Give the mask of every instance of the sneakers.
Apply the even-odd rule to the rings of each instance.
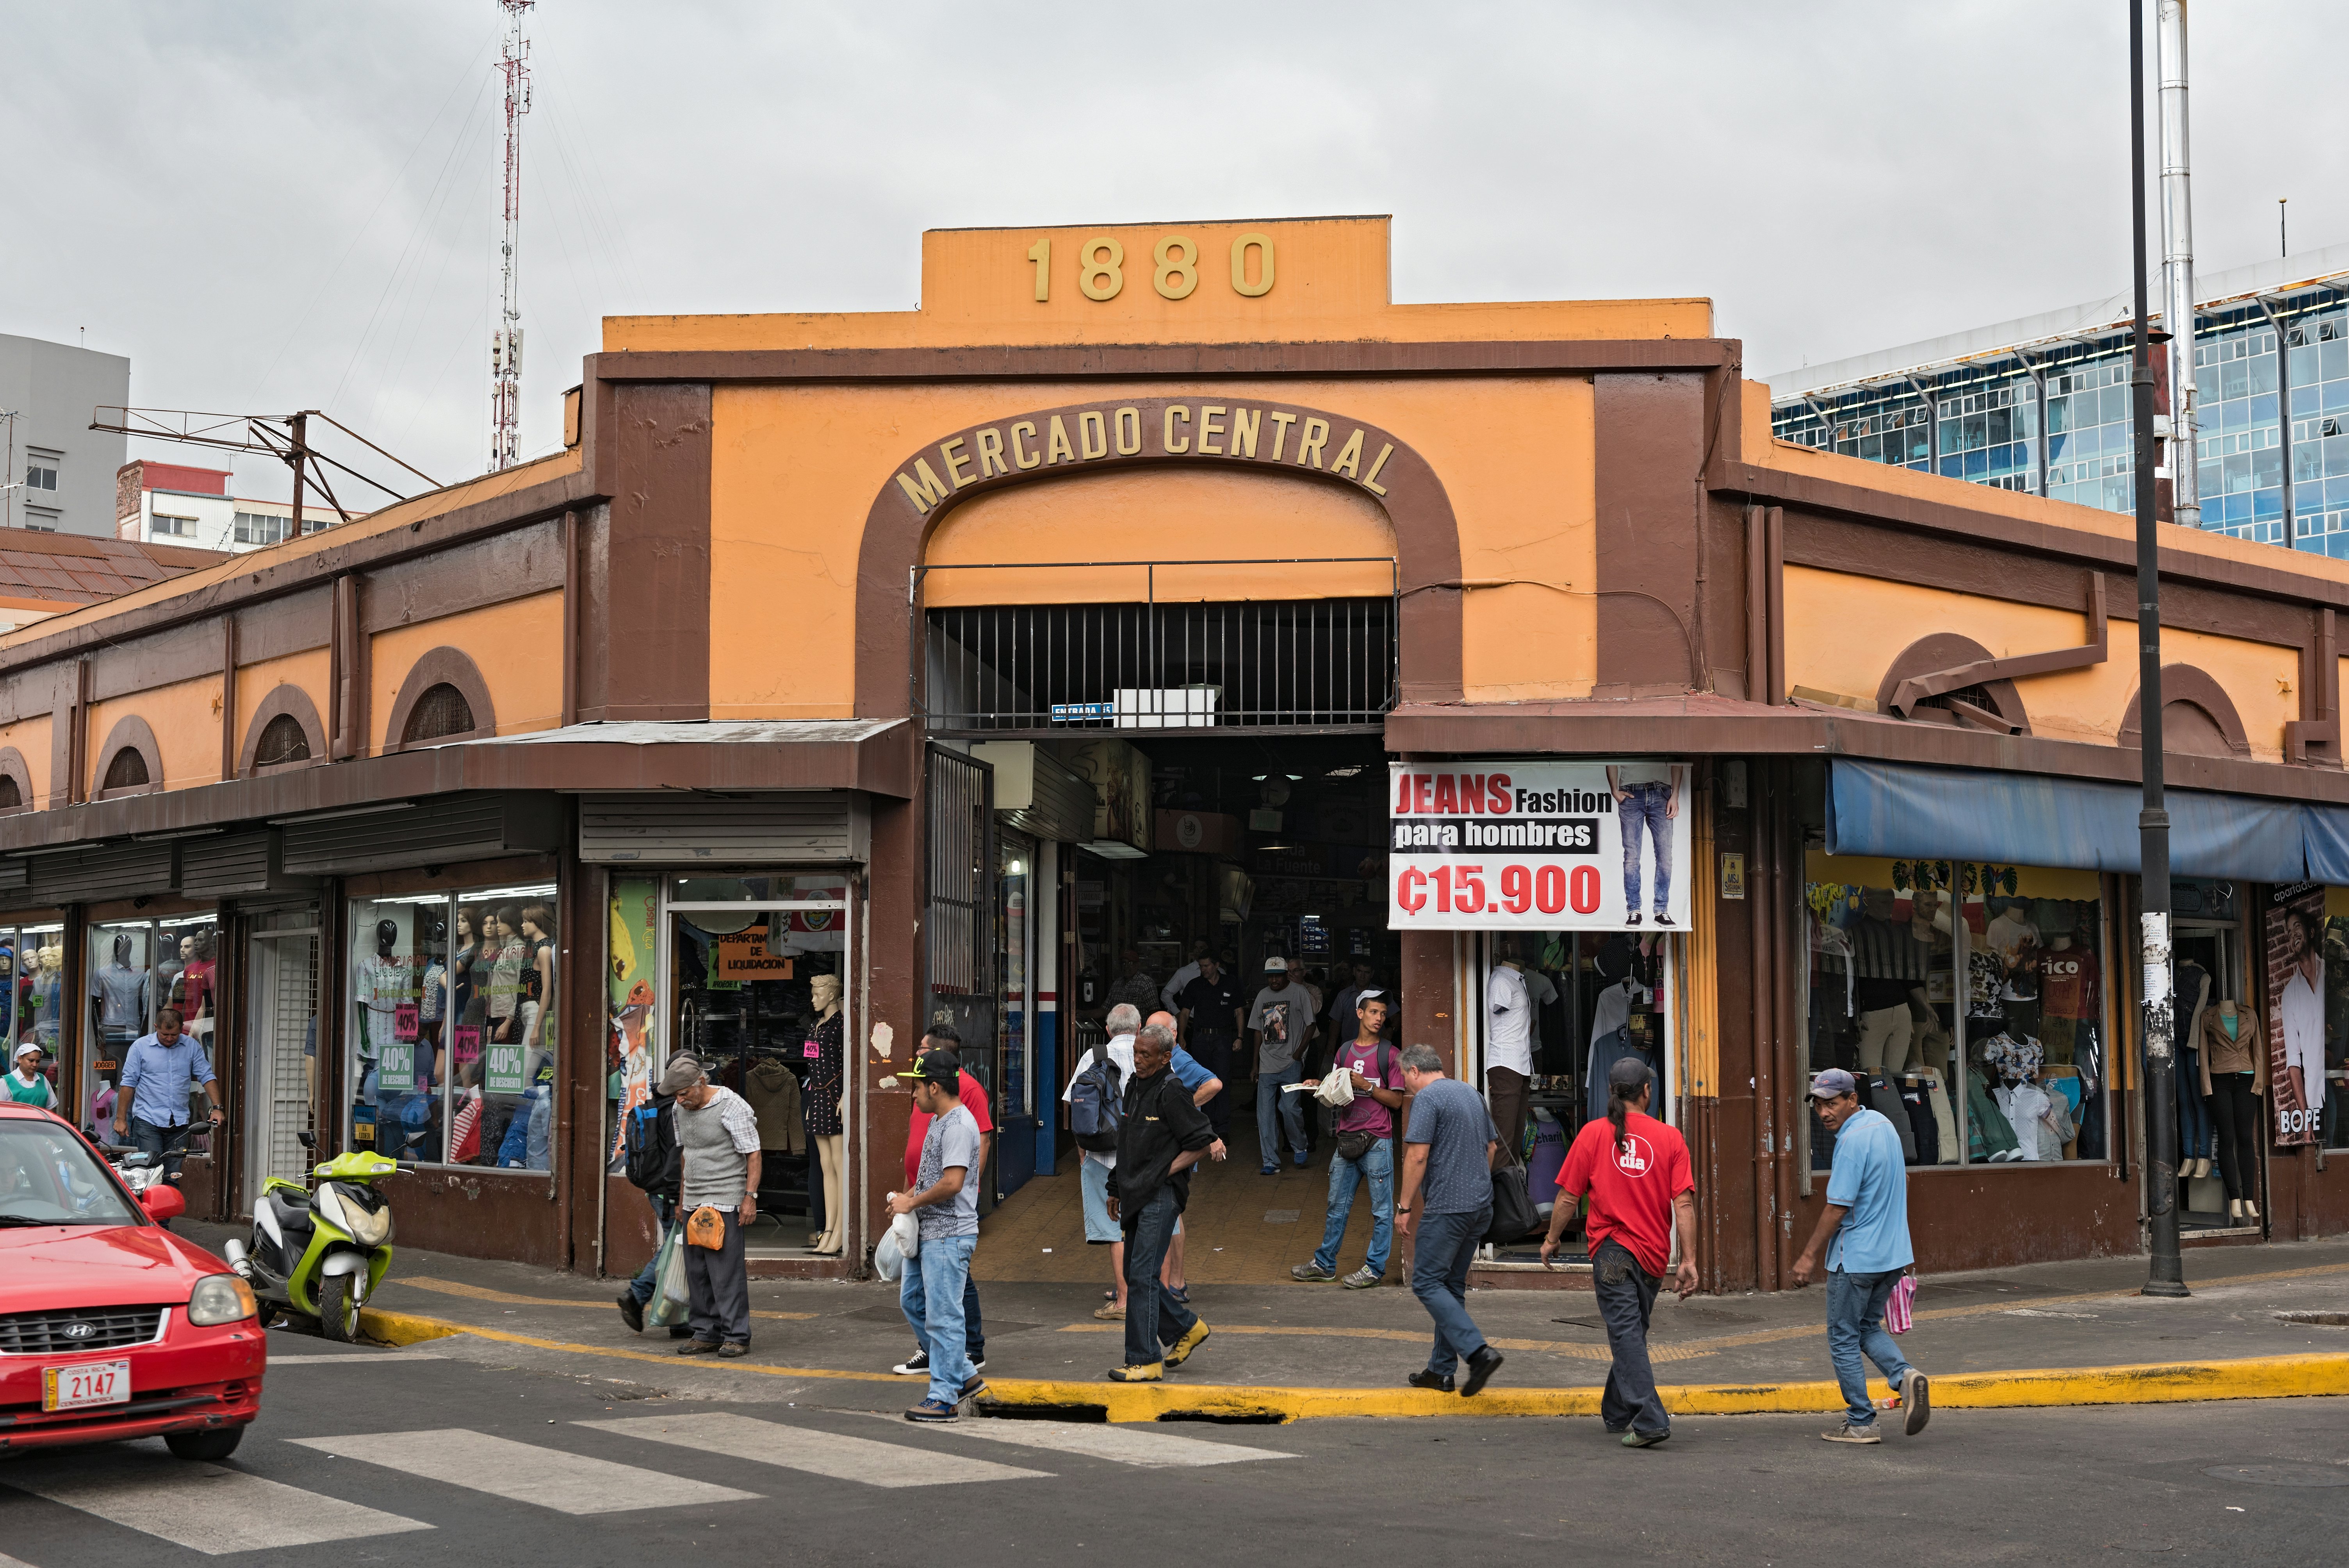
[[[632,1290],[621,1294],[617,1299],[617,1305],[624,1321],[632,1331],[640,1334],[644,1331],[644,1305],[636,1299]]]
[[[1330,1282],[1337,1277],[1333,1271],[1322,1268],[1315,1263],[1295,1265],[1290,1272],[1293,1279],[1302,1282]]]
[[[1367,1264],[1345,1278],[1341,1283],[1347,1289],[1359,1289],[1373,1287],[1382,1283],[1382,1276],[1371,1271]]]
[[[928,1377],[930,1368],[929,1358],[926,1350],[918,1349],[904,1362],[892,1367],[891,1371],[895,1375]],[[983,1356],[971,1357],[974,1370],[983,1370],[987,1363]]]
[[[1454,1391],[1454,1380],[1451,1374],[1439,1374],[1429,1368],[1423,1368],[1409,1374],[1407,1381],[1412,1387],[1449,1394]]]
[[[1122,1321],[1127,1316],[1127,1308],[1110,1302],[1096,1309],[1092,1315],[1095,1319],[1106,1321]]]
[[[1195,1321],[1192,1328],[1165,1354],[1163,1366],[1168,1368],[1179,1367],[1210,1336],[1211,1329],[1203,1320]]]
[[[908,1421],[929,1424],[944,1424],[956,1422],[960,1418],[957,1406],[933,1399],[926,1398],[904,1412]]]
[[[1628,1431],[1621,1436],[1621,1446],[1630,1449],[1646,1449],[1661,1444],[1670,1438],[1671,1432],[1668,1429],[1661,1431],[1643,1433],[1635,1429]]]
[[[729,1341],[719,1344],[716,1353],[722,1358],[735,1358],[747,1356],[749,1347],[747,1342]]]
[[[1129,1365],[1110,1369],[1106,1375],[1110,1380],[1124,1383],[1133,1383],[1163,1381],[1164,1362],[1156,1362],[1145,1365]]]
[[[1487,1345],[1467,1358],[1467,1376],[1460,1389],[1462,1397],[1472,1397],[1479,1393],[1506,1359]]]
[[[1900,1391],[1906,1415],[1904,1435],[1915,1436],[1924,1429],[1930,1418],[1930,1380],[1926,1375],[1912,1367],[1904,1373]]]
[[[689,1337],[678,1346],[675,1353],[679,1356],[715,1355],[720,1348],[719,1342]]]
[[[1821,1433],[1822,1439],[1831,1442],[1868,1445],[1880,1444],[1881,1439],[1872,1423],[1866,1427],[1854,1427],[1847,1419],[1836,1428]]]

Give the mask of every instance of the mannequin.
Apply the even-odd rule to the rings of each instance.
[[[2228,1195],[2230,1218],[2239,1223],[2257,1222],[2256,1181],[2261,1102],[2266,1091],[2269,1063],[2263,1035],[2254,1028],[2251,1016],[2232,999],[2221,999],[2202,1011],[2199,1043],[2199,1091],[2209,1098],[2215,1130],[2220,1166]]]
[[[844,1034],[841,980],[834,975],[818,975],[811,981],[810,1001],[817,1021],[802,1047],[803,1059],[810,1064],[803,1105],[807,1134],[820,1161],[824,1191],[826,1230],[809,1240],[808,1250],[824,1255],[837,1255],[844,1249],[845,1214],[843,1188],[845,1096],[843,1046]]]

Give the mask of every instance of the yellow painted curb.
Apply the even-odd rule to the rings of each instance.
[[[1019,1408],[1099,1407],[1113,1424],[1177,1418],[1275,1421],[1338,1417],[1568,1417],[1598,1415],[1601,1388],[1528,1388],[1492,1385],[1474,1399],[1411,1388],[1321,1388],[1167,1382],[1134,1385],[1091,1381],[989,1378],[988,1403]],[[2220,1361],[1955,1374],[1932,1378],[1932,1404],[1939,1408],[1986,1408],[2160,1403],[2349,1395],[2349,1355],[2313,1355]],[[1834,1412],[1844,1408],[1837,1384],[1825,1382],[1673,1386],[1657,1390],[1670,1410],[1682,1415]],[[364,1330],[376,1340],[399,1346],[459,1335],[543,1349],[677,1367],[675,1356],[546,1339],[415,1315],[367,1308],[362,1314]],[[793,1378],[904,1384],[895,1374],[787,1367],[738,1360],[724,1364],[729,1370]],[[1880,1398],[1889,1392],[1879,1381],[1870,1390]]]

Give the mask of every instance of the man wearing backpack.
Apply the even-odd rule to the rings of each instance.
[[[1081,1192],[1087,1244],[1110,1246],[1114,1295],[1092,1315],[1102,1321],[1123,1321],[1127,1310],[1123,1231],[1109,1212],[1108,1200],[1117,1162],[1116,1142],[1124,1088],[1133,1076],[1134,1037],[1143,1026],[1139,1008],[1127,1003],[1111,1007],[1105,1022],[1112,1037],[1099,1053],[1090,1049],[1080,1058],[1062,1099],[1070,1107],[1071,1132],[1081,1151]],[[1179,1047],[1174,1050],[1170,1070],[1198,1105],[1221,1092],[1222,1084]],[[1211,1157],[1221,1158],[1221,1153],[1211,1148]]]
[[[644,1332],[646,1310],[657,1291],[656,1269],[659,1244],[674,1222],[682,1174],[682,1161],[672,1109],[676,1097],[653,1084],[648,1101],[626,1111],[621,1136],[626,1174],[632,1183],[646,1192],[657,1220],[655,1253],[618,1298],[619,1312],[633,1332]],[[689,1326],[680,1322],[668,1327],[669,1336],[681,1339],[690,1333]]]
[[[1354,1099],[1338,1113],[1336,1142],[1330,1167],[1328,1211],[1323,1239],[1311,1262],[1292,1268],[1293,1279],[1322,1283],[1336,1278],[1335,1265],[1358,1186],[1368,1181],[1372,1212],[1372,1233],[1365,1264],[1343,1281],[1347,1288],[1367,1288],[1381,1282],[1392,1246],[1395,1209],[1392,1136],[1395,1114],[1406,1099],[1405,1081],[1394,1047],[1381,1038],[1388,1005],[1380,992],[1366,987],[1356,998],[1357,1037],[1339,1050],[1331,1072],[1350,1074]]]

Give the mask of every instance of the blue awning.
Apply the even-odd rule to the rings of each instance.
[[[1826,848],[1830,853],[1910,859],[1957,859],[2127,873],[2140,872],[2139,789],[2130,786],[2033,775],[1944,769],[1831,758],[1826,817]],[[2286,883],[2310,880],[2349,885],[2349,810],[2256,797],[2172,790],[2165,798],[2171,822],[2171,866],[2178,875]]]

